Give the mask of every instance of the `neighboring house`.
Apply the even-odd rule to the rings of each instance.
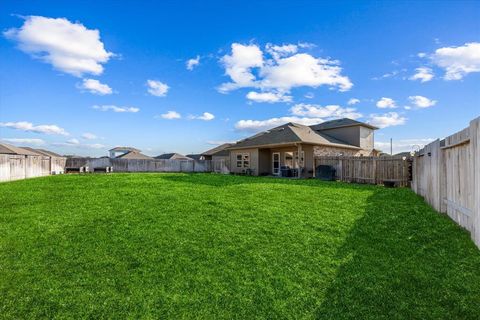
[[[4,143],[0,143],[0,154],[20,155],[31,156],[37,156],[41,155],[37,152],[32,151],[25,148],[18,147],[8,144]]]
[[[230,156],[230,152],[228,148],[235,144],[232,143],[225,143],[206,151],[200,155],[204,158],[201,160],[228,160]]]
[[[124,147],[118,146],[120,147],[116,147],[109,150],[109,157],[112,158],[118,158],[117,153],[121,153],[121,155],[127,154],[127,153],[131,152],[135,152],[140,153],[140,150],[130,147]]]
[[[48,172],[52,174],[56,174],[63,173],[65,169],[66,158],[60,155],[50,151],[42,149],[36,149],[28,147],[18,147],[11,145],[2,143],[0,146],[0,154],[4,154],[21,156],[25,159],[29,159],[26,168],[29,168],[28,170],[35,170],[30,168],[34,168],[35,166],[42,167],[42,172]],[[10,160],[11,163],[24,161],[17,157],[15,160],[11,159]],[[30,176],[35,176],[34,171],[30,171]],[[17,163],[18,168],[22,163]]]
[[[313,177],[315,156],[336,156],[340,155],[359,156],[371,156],[376,154],[374,147],[374,132],[377,128],[368,124],[345,118],[325,122],[320,124],[309,126],[293,123],[288,123],[258,134],[240,141],[228,148],[230,155],[230,172],[241,173],[248,169],[255,175],[279,175],[281,167],[286,166],[290,168],[301,168],[297,173],[303,177]]]
[[[162,160],[194,160],[191,158],[178,153],[166,153],[155,157],[155,159]]]

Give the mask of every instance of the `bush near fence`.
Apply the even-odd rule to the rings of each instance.
[[[336,169],[335,179],[346,182],[376,184],[382,184],[386,181],[390,181],[394,182],[399,186],[408,186],[411,174],[410,164],[410,160],[402,157],[369,157],[347,156],[320,156],[315,158],[315,168],[319,165],[327,165],[332,166]]]
[[[414,177],[412,183],[412,190],[425,198],[428,203],[438,211],[446,214],[456,222],[470,232],[473,240],[480,248],[480,117],[471,121],[468,127],[442,140],[437,140],[424,147],[414,158],[413,165]]]

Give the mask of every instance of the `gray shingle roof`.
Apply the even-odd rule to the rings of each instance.
[[[24,148],[18,147],[8,144],[4,143],[0,143],[0,154],[9,154],[22,155],[26,155],[39,156],[40,154],[36,152],[31,151]]]
[[[202,153],[202,155],[213,156],[227,156],[229,153],[228,149],[227,151],[226,149],[233,145],[233,143],[225,143],[213,148],[208,150]]]
[[[359,149],[359,148],[320,132],[315,131],[310,127],[304,125],[293,123],[287,123],[287,124],[265,131],[243,140],[230,147],[230,149],[253,147],[264,145],[286,144],[291,143],[306,143],[320,145],[325,145],[348,148]]]
[[[178,153],[166,153],[155,157],[155,159],[164,160],[194,160],[190,158]]]
[[[64,157],[60,155],[51,151],[43,149],[39,149],[27,147],[23,147],[21,148],[26,149],[28,150],[36,153],[42,155],[50,157]]]
[[[341,118],[343,119],[339,119],[327,121],[322,123],[310,126],[312,128],[315,130],[324,130],[341,127],[352,126],[360,125],[363,126],[373,129],[378,129],[378,128],[369,124],[347,118]]]
[[[153,158],[143,154],[139,152],[133,151],[131,151],[126,153],[116,157],[116,158],[123,159],[142,160],[144,160],[153,159]]]

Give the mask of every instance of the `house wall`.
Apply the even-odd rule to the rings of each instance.
[[[365,150],[373,150],[374,146],[374,130],[371,129],[366,127],[361,126],[360,129],[360,148],[364,149]]]
[[[284,147],[265,149],[259,149],[259,175],[271,175],[273,171],[272,153],[276,152],[280,153],[280,166],[286,166],[285,156],[287,152],[294,152],[298,151],[298,147],[291,146],[289,147]],[[314,162],[313,147],[312,145],[302,145],[302,149],[304,152],[304,166],[305,170],[303,176],[304,177],[313,177],[313,166]]]
[[[258,175],[258,169],[259,171],[258,162],[258,149],[256,148],[253,148],[249,149],[234,149],[230,151],[230,171],[233,173],[241,173],[247,168],[238,168],[237,165],[236,158],[237,154],[249,153],[250,157],[250,167],[253,171],[254,175]]]
[[[346,127],[334,128],[320,131],[325,133],[326,134],[355,146],[360,147],[360,126],[352,126],[348,127]]]
[[[313,155],[316,156],[339,156],[343,155],[344,156],[375,156],[374,151],[373,149],[369,150],[359,150],[344,148],[324,146],[314,146],[313,149]]]
[[[349,127],[343,127],[330,129],[321,131],[333,137],[368,151],[373,150],[374,146],[374,130],[366,127],[360,126],[353,126]]]

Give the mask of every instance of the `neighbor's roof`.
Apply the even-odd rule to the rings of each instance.
[[[60,155],[51,151],[46,150],[42,149],[38,149],[27,147],[21,147],[23,148],[41,155],[52,157],[64,157]]]
[[[40,155],[39,153],[28,150],[24,148],[18,147],[8,144],[4,143],[0,143],[0,154],[5,154],[24,155],[29,155],[36,156]]]
[[[143,154],[139,152],[133,151],[131,151],[116,157],[117,158],[122,159],[141,160],[149,160],[153,159],[153,158]]]
[[[141,150],[131,147],[126,147],[118,146],[109,150],[110,151],[127,151],[140,152]]]
[[[341,118],[343,119],[339,119],[327,121],[320,124],[309,126],[315,130],[324,130],[342,127],[353,126],[363,126],[374,130],[378,129],[378,128],[369,124],[347,118]]]
[[[178,153],[166,153],[155,157],[155,159],[164,160],[193,160],[193,159]]]
[[[202,154],[188,154],[185,156],[194,160],[200,160],[200,159],[202,156]]]
[[[225,143],[206,151],[202,153],[202,155],[213,156],[227,156],[229,155],[229,151],[226,149],[230,147],[235,144],[233,143]]]
[[[342,141],[334,138],[326,134],[314,130],[310,127],[304,125],[293,123],[288,123],[286,124],[255,135],[240,141],[230,147],[229,149],[243,148],[248,147],[255,147],[265,145],[285,144],[294,143],[306,143],[310,144],[323,145],[355,149],[361,149]]]

